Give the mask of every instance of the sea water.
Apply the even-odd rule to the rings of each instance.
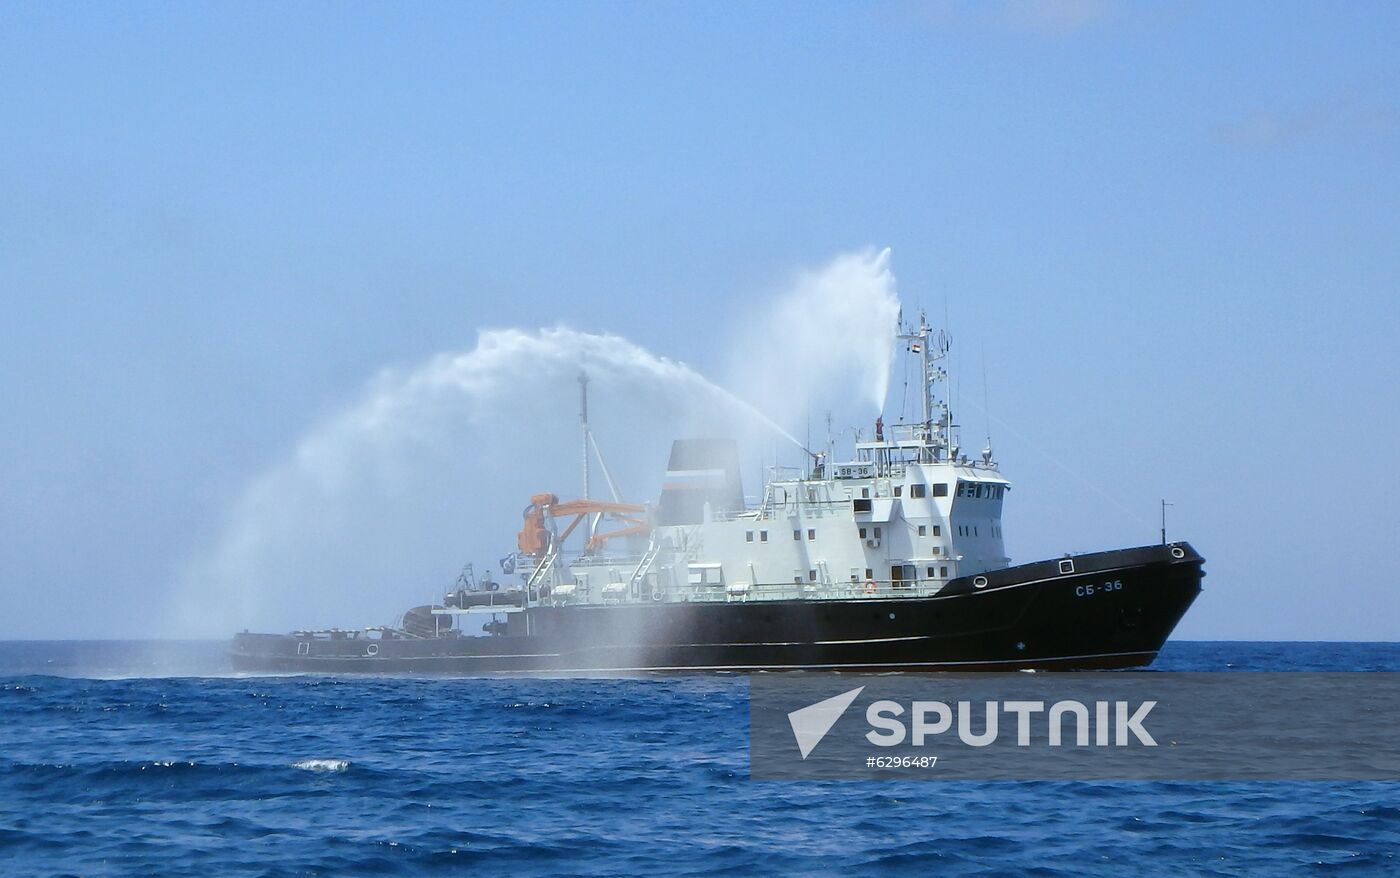
[[[233,676],[222,643],[0,643],[0,875],[227,876],[492,874],[675,875],[763,874],[1104,875],[1400,874],[1400,783],[1187,783],[755,782],[747,774],[747,678],[742,675],[660,675],[602,679]],[[1153,670],[1400,671],[1400,644],[1262,643],[1169,643]]]

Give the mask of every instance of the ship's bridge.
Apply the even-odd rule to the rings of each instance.
[[[856,443],[856,459],[832,463],[828,469],[824,459],[820,457],[811,476],[817,479],[830,478],[842,481],[903,476],[911,464],[941,464],[969,472],[974,480],[984,478],[1001,479],[997,463],[992,459],[990,446],[983,450],[981,459],[970,459],[965,455],[959,456],[956,444],[948,448],[930,438],[928,428],[922,424],[898,424],[890,427],[890,437]]]

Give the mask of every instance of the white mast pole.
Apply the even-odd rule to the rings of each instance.
[[[926,439],[930,439],[932,434],[932,419],[933,415],[932,394],[932,385],[930,371],[930,353],[929,349],[931,340],[925,314],[921,309],[919,334],[920,342],[921,385],[923,408],[923,417]]]
[[[587,395],[588,375],[581,371],[578,378],[581,394],[580,420],[581,424],[582,472],[582,499],[589,499],[590,495],[589,477],[590,461],[589,439],[590,433],[588,418]]]

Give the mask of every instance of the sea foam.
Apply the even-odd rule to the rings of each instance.
[[[303,760],[293,763],[291,767],[302,770],[317,772],[338,772],[346,770],[350,765],[349,761],[340,759],[323,759],[317,758]]]

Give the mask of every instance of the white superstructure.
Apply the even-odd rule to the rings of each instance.
[[[635,551],[621,555],[588,550],[566,564],[558,551],[563,539],[549,538],[547,552],[525,560],[522,576],[531,600],[546,604],[648,601],[722,601],[809,598],[820,599],[931,595],[952,579],[1008,567],[1001,529],[1003,503],[1010,483],[1000,474],[989,444],[975,461],[962,454],[949,407],[938,391],[947,383],[948,338],[944,332],[934,332],[922,318],[898,336],[921,365],[922,420],[885,426],[878,420],[872,440],[856,442],[854,460],[834,461],[830,447],[801,470],[773,467],[756,509],[720,499],[734,496],[735,486],[724,484],[729,471],[737,482],[737,462],[726,468],[710,460],[698,466],[678,465],[675,450],[660,508],[653,510],[648,533],[631,537]],[[674,508],[689,502],[690,515],[667,513],[668,498]]]

